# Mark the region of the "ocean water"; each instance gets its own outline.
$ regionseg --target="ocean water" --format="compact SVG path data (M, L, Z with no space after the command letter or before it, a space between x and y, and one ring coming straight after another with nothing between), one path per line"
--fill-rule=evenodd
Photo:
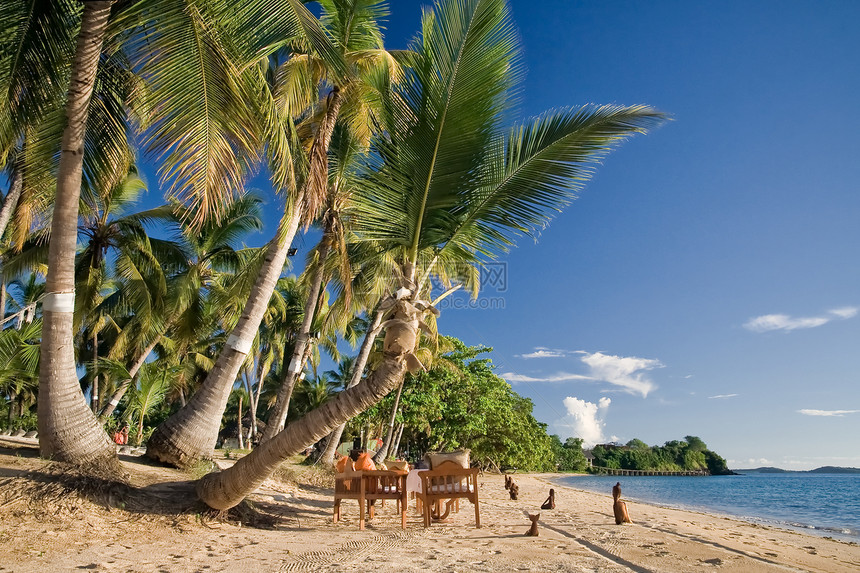
M654 476L567 476L556 480L559 484L593 492L604 493L611 499L611 488L617 482L621 483L623 499L682 509L690 509L715 514L732 516L764 525L771 525L860 543L860 474L801 474L751 474L728 476L694 477Z

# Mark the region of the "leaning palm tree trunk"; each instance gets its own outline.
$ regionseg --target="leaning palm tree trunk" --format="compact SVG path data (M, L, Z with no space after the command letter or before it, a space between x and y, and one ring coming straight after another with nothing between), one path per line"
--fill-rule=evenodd
M243 397L240 393L238 400L237 428L238 432L238 447L241 451L245 448L243 436L242 417L242 413Z
M376 463L384 462L388 454L389 449L394 439L394 429L396 417L399 407L400 400L405 380L404 378L404 382L399 386L392 409L388 426L386 437L382 445L375 455L373 459Z
M7 297L7 292L5 283L5 279L1 266L0 269L0 328L5 322L6 305Z
M79 464L106 463L117 464L115 448L87 404L80 387L76 371L73 340L74 280L74 265L77 236L78 204L82 179L83 147L88 109L112 1L88 1L84 7L74 63L72 68L66 106L67 123L63 134L51 235L44 302L39 385L38 418L41 456Z
M286 259L286 254L300 222L310 223L318 209L327 187L327 152L342 100L336 88L328 97L326 112L310 151L310 164L308 177L295 198L292 211L287 217L289 222L287 231L272 241L261 271L253 287L243 314L212 369L201 387L181 410L168 419L155 430L147 445L147 457L178 467L186 467L198 459L210 457L213 451L224 410L237 375L250 349Z
M256 391L252 386L250 378L250 369L246 369L244 379L245 385L249 398L249 414L250 418L249 439L249 448L256 443L257 425L256 414L256 410L259 402L259 398L262 387L262 381L264 377L261 374L263 370L263 366L261 362L260 367L257 371L257 386Z
M303 320L293 350L283 382L277 396L275 405L269 418L269 422L262 436L263 443L270 439L284 428L288 412L291 396L300 373L304 370L311 332L312 324L318 305L318 301L325 273L324 262L329 250L327 237L324 233L318 249L318 261L311 282L304 308Z
M396 458L399 450L402 436L405 426L405 424L401 422L398 430L396 439L392 448L390 452L390 458Z
M4 199L2 208L0 208L0 238L1 240L12 214L16 208L22 192L23 186L23 177L20 169L15 169L9 191Z
M361 381L364 369L377 336L383 315L383 311L377 310L365 336L359 354L354 362L352 374L346 389L352 388L357 385ZM332 464L343 433L346 427L346 422L344 422L330 433L321 460L323 464Z
M299 206L302 201L297 201L286 217L286 230L271 241L262 267L249 296L248 303L215 364L201 387L178 413L169 418L154 431L147 444L147 456L155 460L180 467L185 467L197 460L211 456L225 407L237 375L250 349L286 260L287 252L299 225L300 217Z
M99 377L96 370L98 362L98 337L97 333L94 333L92 338L93 348L93 359L94 373L91 390L91 408L94 414L98 413L100 405L99 398Z
M296 422L289 425L272 439L264 443L227 470L205 476L197 484L197 494L210 507L222 510L235 506L269 476L284 459L299 452L308 445L316 442L336 427L379 401L402 381L406 372L403 356L387 355L382 363L365 382L340 393Z
M417 344L423 310L419 310L416 305L424 305L412 294L399 293L399 298L389 298L379 306L391 317L382 324L386 330L383 348L383 361L364 382L344 391L292 424L227 470L201 478L196 489L202 501L216 509L227 509L236 505L274 471L280 462L327 435L331 430L375 404L403 381L408 368L414 369L414 351ZM414 284L414 266L408 264L403 266L404 283Z

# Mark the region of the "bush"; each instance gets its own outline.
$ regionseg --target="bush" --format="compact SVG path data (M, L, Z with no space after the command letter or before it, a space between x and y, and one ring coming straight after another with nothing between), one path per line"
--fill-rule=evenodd
M36 413L30 412L26 412L21 416L13 419L9 428L10 430L15 431L19 429L29 432L30 431L38 431L38 422Z

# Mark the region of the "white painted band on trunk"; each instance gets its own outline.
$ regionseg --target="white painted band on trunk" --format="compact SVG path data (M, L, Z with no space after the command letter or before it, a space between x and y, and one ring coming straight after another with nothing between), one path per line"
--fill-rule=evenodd
M116 407L119 403L120 400L118 399L112 399L109 403L110 406Z
M75 292L65 292L63 293L49 293L45 294L42 304L43 311L73 313L74 311Z
M288 367L288 373L296 373L300 371L299 359L295 357L293 357Z
M248 354L251 349L253 342L253 338L247 339L243 339L238 336L232 333L227 340L226 345L231 348L235 351L244 354Z

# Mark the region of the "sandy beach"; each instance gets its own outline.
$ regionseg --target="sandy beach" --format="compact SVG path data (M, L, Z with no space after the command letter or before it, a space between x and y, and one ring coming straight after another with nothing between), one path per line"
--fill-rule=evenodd
M332 491L329 487L270 479L249 499L257 511L256 527L208 517L194 501L187 475L174 470L146 465L131 457L121 457L138 495L106 506L110 490L99 500L83 498L52 485L51 470L30 452L0 449L0 571L101 571L122 572L261 571L431 571L436 572L479 571L660 572L719 571L755 572L786 571L854 572L860 570L860 545L714 516L627 502L634 524L614 525L610 497L554 485L552 474L514 475L521 492L517 501L510 500L501 475L486 474L479 478L482 528L475 529L472 507L462 507L450 522L425 529L412 501L406 530L402 530L392 502L379 509L365 531L359 531L357 502L345 502L341 523L332 523ZM524 537L530 523L526 513L537 511L551 486L555 488L557 509L541 511L538 537ZM186 500L186 508L177 510L177 495Z

